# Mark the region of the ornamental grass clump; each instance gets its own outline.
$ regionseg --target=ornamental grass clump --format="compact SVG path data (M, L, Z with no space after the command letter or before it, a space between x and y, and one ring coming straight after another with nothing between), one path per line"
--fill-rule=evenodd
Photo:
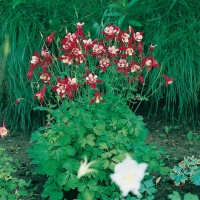
M93 29L93 24L97 21L101 21L101 16L109 2L106 0L86 0L64 1L56 1L50 0L46 1L36 0L12 0L14 1L5 0L0 3L1 16L0 14L0 38L1 42L0 55L0 111L0 121L5 120L12 131L12 135L17 134L21 131L27 134L36 129L45 123L45 113L41 112L33 111L34 104L33 89L30 84L26 79L25 76L27 72L27 63L34 50L39 50L43 42L39 32L45 35L56 30L60 35L65 33L66 26L73 29L71 25L77 22L77 20L83 20L87 23L87 27L92 33ZM15 101L20 98L20 103L18 103L16 107Z
M156 46L150 45L148 56L143 55L144 46L142 42L143 36L143 32L136 32L130 27L125 32L115 25L108 25L102 33L104 39L92 39L83 32L83 23L76 23L77 30L73 33L66 32L65 36L61 39L57 37L56 32L51 33L45 40L40 53L35 51L30 61L30 66L26 76L36 88L34 96L41 104L33 109L47 112L47 122L45 127L41 127L37 131L33 133L31 138L32 146L26 151L28 152L33 164L36 164L36 172L47 176L42 197L55 200L65 198L66 192L74 189L78 189L77 199L109 199L121 198L121 193L117 185L111 183L110 175L113 171L116 164L122 161L126 156L128 152L138 162L148 162L148 172L154 171L158 171L164 174L169 170L164 165L162 158L163 150L157 149L154 145L146 146L145 139L148 131L146 129L141 116L136 116L131 108L136 104L136 108L142 100L146 100L149 98L143 94L143 89L150 70L158 70L159 64L151 54ZM146 197L153 198L155 192L154 183L150 180L151 176L149 174L141 185L140 193ZM170 85L173 80L165 75L162 84ZM137 196L139 188L137 184L137 188L130 188ZM130 199L132 195L126 191L127 199ZM151 181L149 188L148 181ZM143 179L143 176L137 180ZM84 158L84 162L80 163Z

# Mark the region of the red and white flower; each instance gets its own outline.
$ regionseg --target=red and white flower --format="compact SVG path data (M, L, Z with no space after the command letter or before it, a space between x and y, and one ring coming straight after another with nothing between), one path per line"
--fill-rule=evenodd
M49 45L50 44L53 42L55 33L57 32L56 31L52 32L46 39L46 41Z
M27 78L30 79L33 77L33 71L31 70L29 70L27 74Z
M45 67L46 69L46 65L50 65L52 64L52 57L48 49L49 48L46 48L42 47L41 56L43 56L44 60L42 62L43 65L44 63Z
M108 46L108 51L109 55L113 55L113 56L118 54L119 50L120 49L118 49L114 46L110 46L109 48Z
M146 65L148 68L147 67L148 70L155 67L160 66L157 62L153 57L144 57L142 60L142 66Z
M71 65L73 62L72 57L68 55L63 55L59 57L58 56L58 60L60 60L67 65Z
M51 74L48 72L43 72L45 73L41 73L40 78L41 79L43 84L48 82L49 84L50 82Z
M100 101L104 103L105 103L105 101L101 96L97 90L94 95L94 96L93 100L92 98L90 102L91 104L95 102L96 103L100 103Z
M29 69L31 71L35 69L37 65L38 67L41 63L41 61L38 53L35 51L33 56L32 57L31 62L30 60L31 64L31 65Z
M67 38L65 37L61 42L62 46L64 50L70 50L72 47L72 43L69 38Z
M84 38L83 43L88 46L93 44L92 40L90 39L85 39Z
M100 44L94 44L92 50L93 50L92 55L96 55L95 54L98 56L102 55L105 51L104 46Z
M135 33L134 34L134 39L139 42L141 42L141 41L143 37L142 33L143 35L143 32L137 32Z
M117 37L120 31L119 27L115 26L112 26L108 24L107 26L102 33L105 34L106 34L106 39L114 38L118 38Z
M61 80L58 78L57 79L57 85L52 87L52 90L57 92L59 94L60 98L64 97L67 91L66 90L68 86L68 80L69 79L65 78Z
M131 72L139 72L140 70L140 66L136 64L133 62L130 64L130 68Z
M122 33L121 38L123 42L128 43L129 41L129 39L130 35L126 33Z
M127 48L125 52L126 52L127 55L132 55L130 56L134 55L134 51L133 48Z
M107 35L111 35L115 34L117 30L112 26L107 26L104 30L104 31Z
M103 58L99 61L100 65L96 67L99 68L100 68L105 72L108 66L110 66L110 60L106 57L104 58Z
M72 42L75 42L77 38L77 35L75 33L71 34L72 33L67 33L65 37L67 39Z
M120 71L124 73L124 75L127 75L129 73L130 69L128 68L128 64L126 60L125 59L121 59L118 61L114 61L118 66L116 69L116 71Z
M76 25L77 31L74 33L78 36L85 37L83 32L82 28L84 24L85 23L81 23L79 21Z
M120 59L118 63L118 67L121 68L129 67L128 66L128 64L126 60L124 59Z
M103 81L101 80L97 80L98 76L96 75L94 75L90 73L90 75L89 73L86 77L86 84L88 84L94 89L96 89L96 83L100 83Z
M82 55L82 51L78 48L76 47L71 50L72 55L76 56L81 55Z
M6 136L7 136L8 132L9 132L6 128L4 124L4 123L3 121L3 125L4 126L0 127L0 135L2 138Z
M78 84L76 78L68 77L68 82L69 86L71 86L74 91L76 91L78 86L80 86L80 84Z
M165 80L165 84L167 87L170 83L171 85L174 79L172 78L167 77L164 73L163 75L162 75Z
M44 86L41 91L38 92L34 94L34 98L38 98L36 99L40 100L41 103L45 102L44 101L44 94L47 88L47 86Z
M32 65L36 65L40 64L40 58L38 53L36 52L34 52L34 57L33 55L31 60L32 61L30 61Z

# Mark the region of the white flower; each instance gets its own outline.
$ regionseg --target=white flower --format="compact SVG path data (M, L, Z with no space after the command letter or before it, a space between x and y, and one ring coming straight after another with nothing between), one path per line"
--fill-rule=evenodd
M139 164L129 156L127 155L126 159L125 159L120 163L117 164L114 169L114 174L111 174L110 176L113 182L115 182L119 187L121 191L123 196L127 196L130 191L134 194L136 195L140 195L139 191L140 187L140 183L143 179L145 175L145 171L147 167L147 165L148 164L144 163Z
M85 175L89 173L96 172L97 172L97 170L89 168L90 166L96 162L97 161L92 161L88 163L87 162L87 157L84 157L84 162L81 162L81 165L78 171L78 176L77 174L78 179Z

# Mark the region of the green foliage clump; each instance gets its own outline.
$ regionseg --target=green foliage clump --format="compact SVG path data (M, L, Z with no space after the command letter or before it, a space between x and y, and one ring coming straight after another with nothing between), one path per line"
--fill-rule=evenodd
M163 174L167 171L161 158L162 150L154 151L155 147L145 145L144 141L148 132L142 120L142 116L136 116L129 108L126 104L124 99L119 95L112 95L112 93L105 96L106 103L92 104L88 104L88 100L87 96L83 96L78 102L74 101L64 100L58 109L53 109L54 104L50 108L38 107L35 109L46 110L51 116L51 122L49 127L44 127L33 133L31 138L32 146L26 151L28 152L33 164L36 164L36 172L39 174L47 175L47 180L44 186L43 198L49 197L50 200L62 199L64 191L68 191L72 189L77 189L79 193L77 199L85 199L88 195L93 199L118 199L121 195L116 185L111 183L109 176L112 172L116 164L122 161L127 153L134 156L132 157L140 162L145 161L149 161L149 172L154 171L163 171ZM96 173L94 172L79 179L77 177L77 173L80 166L80 162L85 156L92 161L97 161L91 166L99 171ZM155 193L154 183L145 182L141 189L141 193L151 196ZM127 199L134 198L129 195Z
M178 164L178 166L174 166L171 173L170 172L170 177L173 181L174 180L175 185L179 186L181 184L185 184L185 181L188 180L190 181L197 186L200 186L200 166L199 168L200 163L200 159L194 158L194 156L191 157L187 156L189 157L185 157L183 161Z
M120 0L120 1L116 3L112 3L108 5L108 8L105 12L103 16L103 20L105 24L109 23L117 25L117 26L125 28L129 26L127 25L130 25L134 27L141 27L142 25L140 22L134 19L134 15L132 12L136 3L139 0L133 0L129 1L125 0Z
M16 170L12 165L13 158L8 156L5 152L5 149L1 147L0 148L0 199L3 200L16 200L20 199L20 197L28 195L25 189L25 187L29 185L27 182L22 179L19 179L13 176L14 173L16 173Z

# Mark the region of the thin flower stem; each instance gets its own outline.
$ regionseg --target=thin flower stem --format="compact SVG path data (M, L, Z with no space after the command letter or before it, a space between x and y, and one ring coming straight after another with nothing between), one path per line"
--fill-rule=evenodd
M156 87L156 90L153 90L155 91L151 93L147 98L151 97L153 94L165 83L161 84L160 85L157 89Z
M158 75L154 81L151 86L146 93L147 95L148 93L156 82L157 80L160 76L162 69L161 71L163 64L161 64L161 67ZM158 89L157 87L156 91ZM153 91L152 95L154 93ZM160 87L160 86L159 85L159 87Z

